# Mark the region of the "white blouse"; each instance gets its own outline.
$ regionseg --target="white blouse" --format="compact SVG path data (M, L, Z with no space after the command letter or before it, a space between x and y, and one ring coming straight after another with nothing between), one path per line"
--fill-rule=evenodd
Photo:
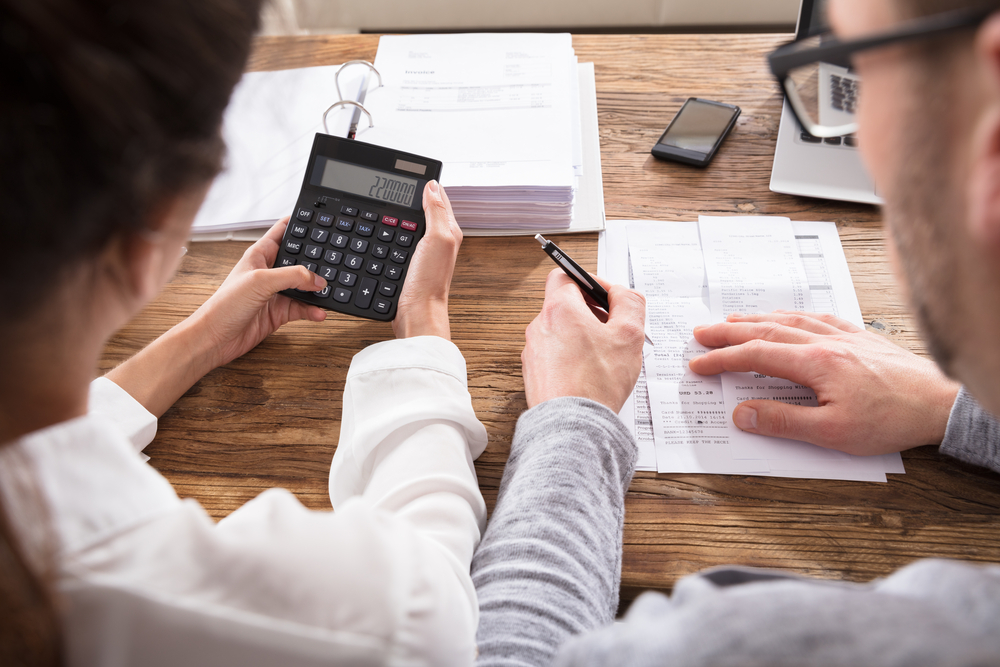
M468 665L474 661L478 606L468 570L487 516L472 462L486 446L486 432L472 410L463 356L453 344L435 336L380 342L355 355L346 382L341 434L328 481L334 512L307 511L286 489L270 489L216 524L194 500L180 500L169 483L142 459L139 452L155 435L156 419L113 382L98 378L91 386L89 415L37 431L0 450L0 488L14 527L32 561L54 563L63 606L65 638L70 665L241 665L322 665L335 664Z

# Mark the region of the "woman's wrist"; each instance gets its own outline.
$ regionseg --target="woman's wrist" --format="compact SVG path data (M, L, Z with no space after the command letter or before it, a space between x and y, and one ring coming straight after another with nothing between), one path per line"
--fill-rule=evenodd
M438 336L450 341L450 327L447 300L441 301L428 300L418 308L408 308L402 313L398 313L392 324L394 332L397 338L406 338L427 335Z

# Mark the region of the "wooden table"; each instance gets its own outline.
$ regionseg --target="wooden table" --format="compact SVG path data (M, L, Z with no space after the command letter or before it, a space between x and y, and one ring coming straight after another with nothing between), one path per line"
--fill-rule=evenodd
M876 208L779 195L767 190L782 98L766 70L763 56L787 35L598 35L573 38L580 60L595 62L606 210L608 219L695 220L698 214L780 214L799 220L837 221L866 322L902 346L922 354L924 350L893 282ZM934 556L1000 563L1000 476L939 455L932 446L903 453L907 475L891 475L887 484L733 476L638 473L628 493L622 583L624 602L646 588L670 589L677 578L709 566L733 563L783 569L817 577L863 581L883 575L915 559ZM272 485L291 489L307 507L328 510L327 473L339 436L342 388L351 357L365 346L393 337L389 325L333 315L323 324L289 324L246 356L207 375L161 419L157 439L145 450L181 495L195 498L219 519ZM476 465L482 491L492 509L517 418L526 407L520 365L524 329L541 307L544 279L552 265L531 238L465 238L450 295L453 338L466 357L474 408L489 432L490 445ZM194 310L220 283L246 247L246 243L193 244L178 275L161 296L110 343L101 369L107 370ZM654 160L647 152L687 96L700 96L741 105L744 114L712 165L706 171ZM249 68L277 69L375 58L377 36L349 36L260 39ZM596 266L596 233L559 237L559 242L588 269Z

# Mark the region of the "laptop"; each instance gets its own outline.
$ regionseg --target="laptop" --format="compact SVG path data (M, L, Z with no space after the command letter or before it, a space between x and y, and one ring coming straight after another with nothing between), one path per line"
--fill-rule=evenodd
M786 98L783 105L769 189L779 193L881 205L882 200L861 159L854 136L819 139L807 133L798 122ZM820 109L820 122L834 124L852 121L856 103L857 81L850 70L823 63L820 68L819 95L825 102ZM826 31L825 12L826 0L801 0L796 32L797 39Z

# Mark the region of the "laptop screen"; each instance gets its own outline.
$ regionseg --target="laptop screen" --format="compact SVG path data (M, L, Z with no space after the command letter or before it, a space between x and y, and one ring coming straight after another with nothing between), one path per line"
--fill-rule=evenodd
M801 38L818 34L828 30L826 11L827 0L802 0L800 8L796 37Z

